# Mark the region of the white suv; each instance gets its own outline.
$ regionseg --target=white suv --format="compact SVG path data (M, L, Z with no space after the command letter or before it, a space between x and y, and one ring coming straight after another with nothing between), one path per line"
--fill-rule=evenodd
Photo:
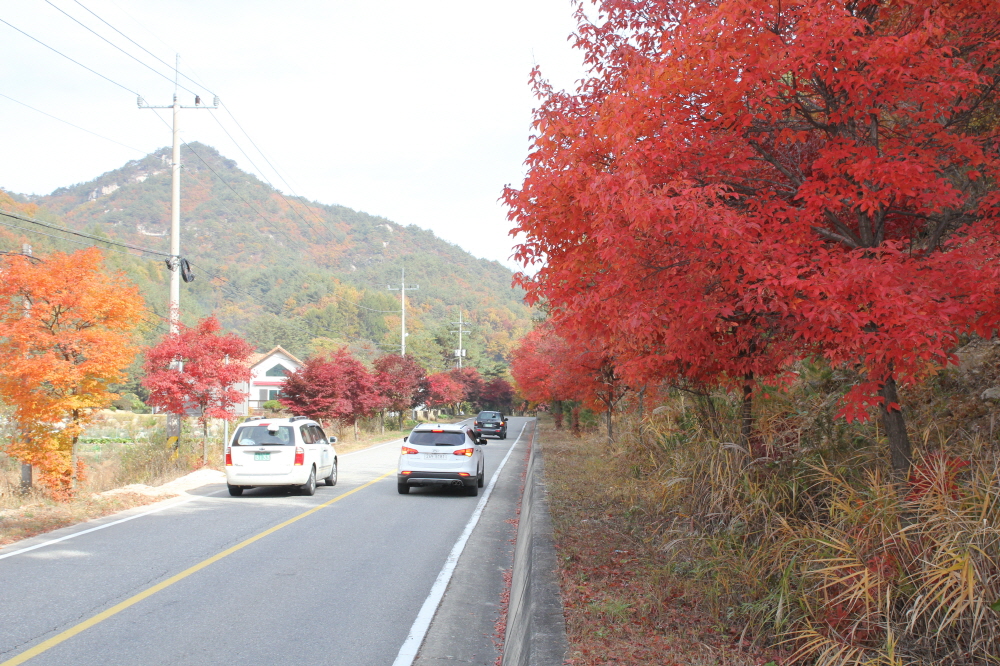
M484 484L484 457L481 446L487 444L485 439L477 438L471 427L459 425L420 424L404 440L399 459L397 475L397 489L400 494L408 494L412 486L441 485L464 487L468 495L476 496Z
M327 437L318 423L303 416L288 418L251 417L239 426L225 449L225 468L229 493L233 496L240 496L247 487L298 485L303 494L311 496L315 493L318 479L323 479L328 487L337 484L337 455L333 446L337 437Z

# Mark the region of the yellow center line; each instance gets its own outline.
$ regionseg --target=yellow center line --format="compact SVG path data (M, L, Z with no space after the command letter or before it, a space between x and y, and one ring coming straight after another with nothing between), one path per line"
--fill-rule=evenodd
M394 471L382 475L356 488L312 508L292 518L270 528L196 564L181 572L60 633L28 650L4 662L0 662L0 666L17 666L37 656L88 629L199 571L237 551L295 522L306 517L395 473Z

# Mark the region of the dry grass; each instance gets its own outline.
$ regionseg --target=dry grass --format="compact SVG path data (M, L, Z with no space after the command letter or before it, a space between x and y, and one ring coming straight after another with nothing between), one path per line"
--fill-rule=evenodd
M78 498L68 502L58 502L37 494L26 496L20 505L0 510L0 546L5 545L50 531L135 507L159 501L164 498L131 493L96 497Z
M634 484L622 448L609 448L597 434L587 434L578 439L566 430L555 430L549 417L539 419L539 438L543 447L546 479L561 567L562 588L570 647L570 665L620 664L680 664L698 666L742 666L767 662L762 654L741 643L736 626L712 618L710 606L690 579L673 571L671 562L657 547L655 530L646 530L635 518L640 508L621 490Z

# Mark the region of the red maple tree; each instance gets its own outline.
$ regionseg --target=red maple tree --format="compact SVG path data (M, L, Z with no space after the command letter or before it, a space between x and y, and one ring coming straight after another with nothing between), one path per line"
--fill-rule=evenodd
M320 421L327 420L337 421L340 426L350 425L355 427L355 438L357 438L357 420L370 415L384 404L376 385L376 379L361 362L353 358L347 348L343 348L327 356L315 356L307 359L302 367L288 375L278 399L280 403L297 415L303 415Z
M898 382L918 382L948 362L961 331L989 332L997 325L1000 247L997 132L1000 80L1000 6L990 0L796 0L721 0L710 3L604 0L593 23L580 11L579 41L593 72L576 94L556 92L538 79L541 101L527 177L522 188L505 193L512 217L527 238L517 254L522 260L546 262L535 279L521 278L533 299L546 299L566 335L594 338L623 353L623 366L649 378L683 376L741 388L748 398L758 377L780 375L792 359L808 353L822 353L832 364L852 367L861 378L845 400L843 415L863 419L877 406L889 439L892 465L899 478L910 465L910 446L897 392Z
M403 429L405 410L416 407L423 402L427 393L427 378L425 369L411 356L384 355L374 361L376 391L382 396L385 408L399 413L399 429Z
M463 396L460 400L475 404L480 402L482 392L485 386L485 381L479 372L475 367L466 366L461 368L452 368L448 373L455 381L463 386Z
M509 411L512 407L514 396L514 388L508 381L501 377L494 377L485 383L480 395L480 399L484 407L489 407L503 411Z
M197 408L199 420L203 428L204 444L203 458L207 463L208 418L235 418L234 407L245 400L246 394L236 385L250 381L248 361L255 350L250 343L233 333L221 334L222 326L214 316L208 316L190 328L182 326L178 333L165 335L159 343L147 350L142 384L149 392L149 403L172 414L185 414L190 408Z
M433 373L427 377L427 388L426 403L432 407L457 404L465 399L465 386L459 382L448 372Z

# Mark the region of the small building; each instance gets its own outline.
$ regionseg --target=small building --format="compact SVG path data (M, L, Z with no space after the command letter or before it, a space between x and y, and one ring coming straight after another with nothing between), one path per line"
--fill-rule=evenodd
M250 357L251 378L249 384L245 383L237 387L244 392L246 398L242 406L237 412L241 415L249 415L256 409L262 408L263 403L277 398L288 374L297 370L303 366L303 362L281 347L279 345L265 354L256 353Z

